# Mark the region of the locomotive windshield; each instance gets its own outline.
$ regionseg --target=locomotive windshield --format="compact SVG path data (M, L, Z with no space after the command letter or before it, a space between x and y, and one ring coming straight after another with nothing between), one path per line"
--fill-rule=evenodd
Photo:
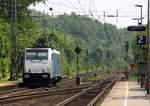
M27 50L26 53L26 60L47 60L48 58L48 50Z

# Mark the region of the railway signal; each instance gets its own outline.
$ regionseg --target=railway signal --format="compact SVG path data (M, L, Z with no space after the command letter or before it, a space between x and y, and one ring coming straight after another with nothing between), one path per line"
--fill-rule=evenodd
M78 54L81 52L81 48L79 47L77 47L73 50Z
M77 70L76 83L78 85L80 85L80 79L78 75L79 73L79 53L81 52L81 48L79 47L77 47L73 50L76 52L77 56Z

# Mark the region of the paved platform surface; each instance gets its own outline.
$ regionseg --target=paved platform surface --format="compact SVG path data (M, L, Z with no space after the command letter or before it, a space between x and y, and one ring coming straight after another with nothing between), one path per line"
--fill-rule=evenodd
M131 82L125 81L123 82L118 82L116 83L111 91L103 102L100 106L150 106L150 97L147 97L146 92L143 88L140 88L140 85L136 82Z
M0 87L5 87L10 86L17 85L22 82L20 81L16 81L12 82L2 83L0 83Z

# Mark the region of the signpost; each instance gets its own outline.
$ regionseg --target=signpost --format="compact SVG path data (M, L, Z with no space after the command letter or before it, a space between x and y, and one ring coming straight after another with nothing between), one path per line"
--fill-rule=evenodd
M78 75L79 73L79 55L81 51L81 48L79 47L77 47L73 50L76 52L77 56L77 69L76 82L77 85L80 85L80 79Z
M140 36L142 35L138 36L137 37L137 44L140 45L146 45L147 41L146 43L147 39L146 36Z
M136 64L130 64L131 69L132 68L135 68L136 66Z
M146 31L146 27L144 26L128 26L127 29L127 31Z
M148 0L147 13L148 11L147 20L147 28L148 42L148 48L150 48L150 0ZM147 66L148 70L147 71L147 84L150 83L149 80L150 82L150 49L148 49L148 53ZM150 94L150 90L147 89L147 94Z

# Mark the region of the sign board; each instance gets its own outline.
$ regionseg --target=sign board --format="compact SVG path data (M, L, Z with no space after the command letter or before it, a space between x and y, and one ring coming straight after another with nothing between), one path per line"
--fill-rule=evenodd
M127 31L145 31L146 29L146 27L144 26L128 26L127 29Z
M146 43L146 36L137 36L137 44L141 45L145 45Z
M77 47L73 50L78 54L81 52L81 48L79 47Z
M131 69L132 68L136 67L136 64L130 64Z

